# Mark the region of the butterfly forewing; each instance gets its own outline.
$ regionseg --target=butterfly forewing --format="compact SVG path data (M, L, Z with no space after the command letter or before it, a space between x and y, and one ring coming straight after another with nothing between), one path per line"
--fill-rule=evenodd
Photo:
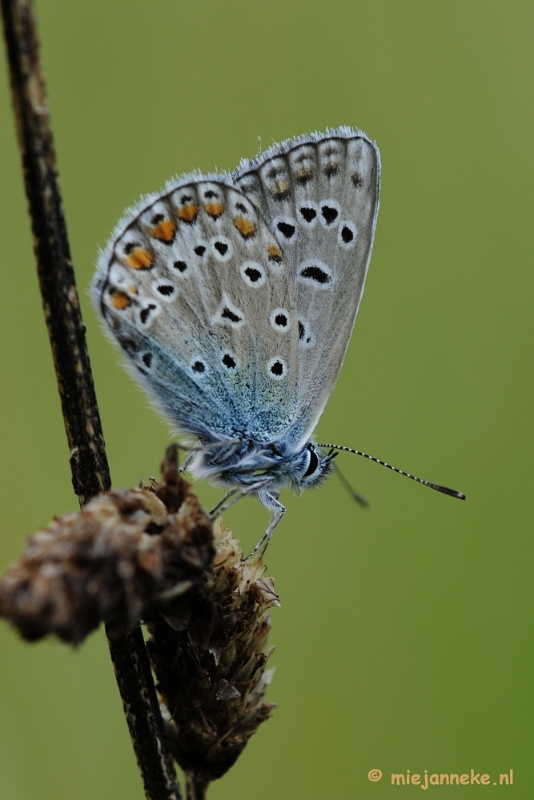
M170 184L162 195L146 199L120 226L100 261L94 291L107 325L128 357L137 377L149 387L173 421L185 430L207 439L246 436L268 442L281 437L293 420L298 406L298 325L293 281L279 244L256 207L237 189L220 180L199 180Z
M290 266L295 288L299 337L299 400L297 412L286 437L297 449L310 437L333 389L347 348L363 289L372 246L378 208L380 168L378 149L364 134L347 129L340 129L329 135L315 135L281 145L250 162L243 162L235 177L236 183L267 220Z

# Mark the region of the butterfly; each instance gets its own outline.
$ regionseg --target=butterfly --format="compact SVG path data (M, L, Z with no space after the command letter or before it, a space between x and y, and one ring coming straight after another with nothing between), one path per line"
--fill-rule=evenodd
M121 219L99 260L92 291L94 302L132 371L169 420L198 443L187 463L193 473L229 490L217 508L242 495L255 495L271 513L270 523L258 547L264 550L285 509L279 499L280 488L289 486L298 493L321 484L334 468L333 458L343 449L380 461L350 448L316 444L312 435L338 378L361 300L373 244L379 204L380 158L376 144L364 133L346 126L287 140L273 146L252 160L243 160L234 173L195 174L168 182L162 192L145 197ZM464 497L458 492L408 476L446 493Z

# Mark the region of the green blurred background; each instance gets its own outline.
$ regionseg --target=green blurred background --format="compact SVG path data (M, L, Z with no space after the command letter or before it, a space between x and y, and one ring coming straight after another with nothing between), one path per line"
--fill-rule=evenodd
M319 427L320 438L363 449L421 476L466 491L467 504L439 495L354 456L338 459L354 486L372 501L365 512L352 505L335 476L322 490L297 498L285 495L289 512L275 535L266 560L283 602L273 613L276 675L268 697L279 705L229 774L211 787L211 799L340 797L381 798L418 794L418 787L399 789L388 784L390 772L488 772L492 777L514 768L514 786L486 786L484 796L530 798L534 791L533 737L531 364L533 263L532 239L534 22L533 2L482 0L376 0L184 2L180 0L40 0L37 7L65 206L114 484L128 487L157 472L170 432L117 362L86 296L95 257L124 208L142 193L159 189L170 175L193 169L231 168L275 140L340 124L359 126L380 144L383 169L381 209L367 288L343 372ZM143 795L102 630L74 652L52 640L29 647L2 623L0 630L0 800L141 800ZM68 455L38 290L4 64L0 80L1 394L2 568L16 558L28 533L77 506L70 484ZM224 520L249 548L263 532L268 514L249 499L234 507ZM436 795L479 797L480 787L431 788ZM199 484L206 507L220 494ZM385 773L379 784L366 779L373 767Z

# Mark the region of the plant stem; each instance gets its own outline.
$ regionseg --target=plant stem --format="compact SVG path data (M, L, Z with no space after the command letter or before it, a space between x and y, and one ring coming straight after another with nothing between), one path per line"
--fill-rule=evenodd
M76 286L61 199L51 125L38 41L35 15L31 0L0 0L10 73L12 97L34 243L38 274L46 322L49 333L70 454L73 487L82 505L93 496L109 490L111 481ZM182 800L172 759L168 750L165 733L142 634L139 629L132 635L109 641L110 652L147 798L151 800Z
M200 778L193 771L188 771L185 773L186 783L186 800L205 800L208 786L208 782Z

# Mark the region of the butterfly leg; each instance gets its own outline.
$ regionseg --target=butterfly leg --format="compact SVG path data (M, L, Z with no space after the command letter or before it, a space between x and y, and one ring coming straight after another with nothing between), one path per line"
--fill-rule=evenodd
M240 489L230 489L218 503L211 510L208 515L209 519L214 519L220 515L224 511L231 506L241 498L237 497L232 503L227 503L225 502L234 496Z
M246 558L249 559L258 554L259 558L263 556L270 541L273 532L285 513L286 509L279 501L277 492L270 493L264 490L257 491L258 498L264 507L271 511L271 517L269 525L266 531L260 540Z
M186 471L190 463L191 463L197 453L193 452L188 455L184 462L179 468L179 473L182 474Z
M215 506L209 513L208 515L212 520L219 516L222 512L228 508L240 499L243 494L239 489L235 488L227 492L219 502ZM231 503L227 503L228 500L233 497L239 491L239 494Z

